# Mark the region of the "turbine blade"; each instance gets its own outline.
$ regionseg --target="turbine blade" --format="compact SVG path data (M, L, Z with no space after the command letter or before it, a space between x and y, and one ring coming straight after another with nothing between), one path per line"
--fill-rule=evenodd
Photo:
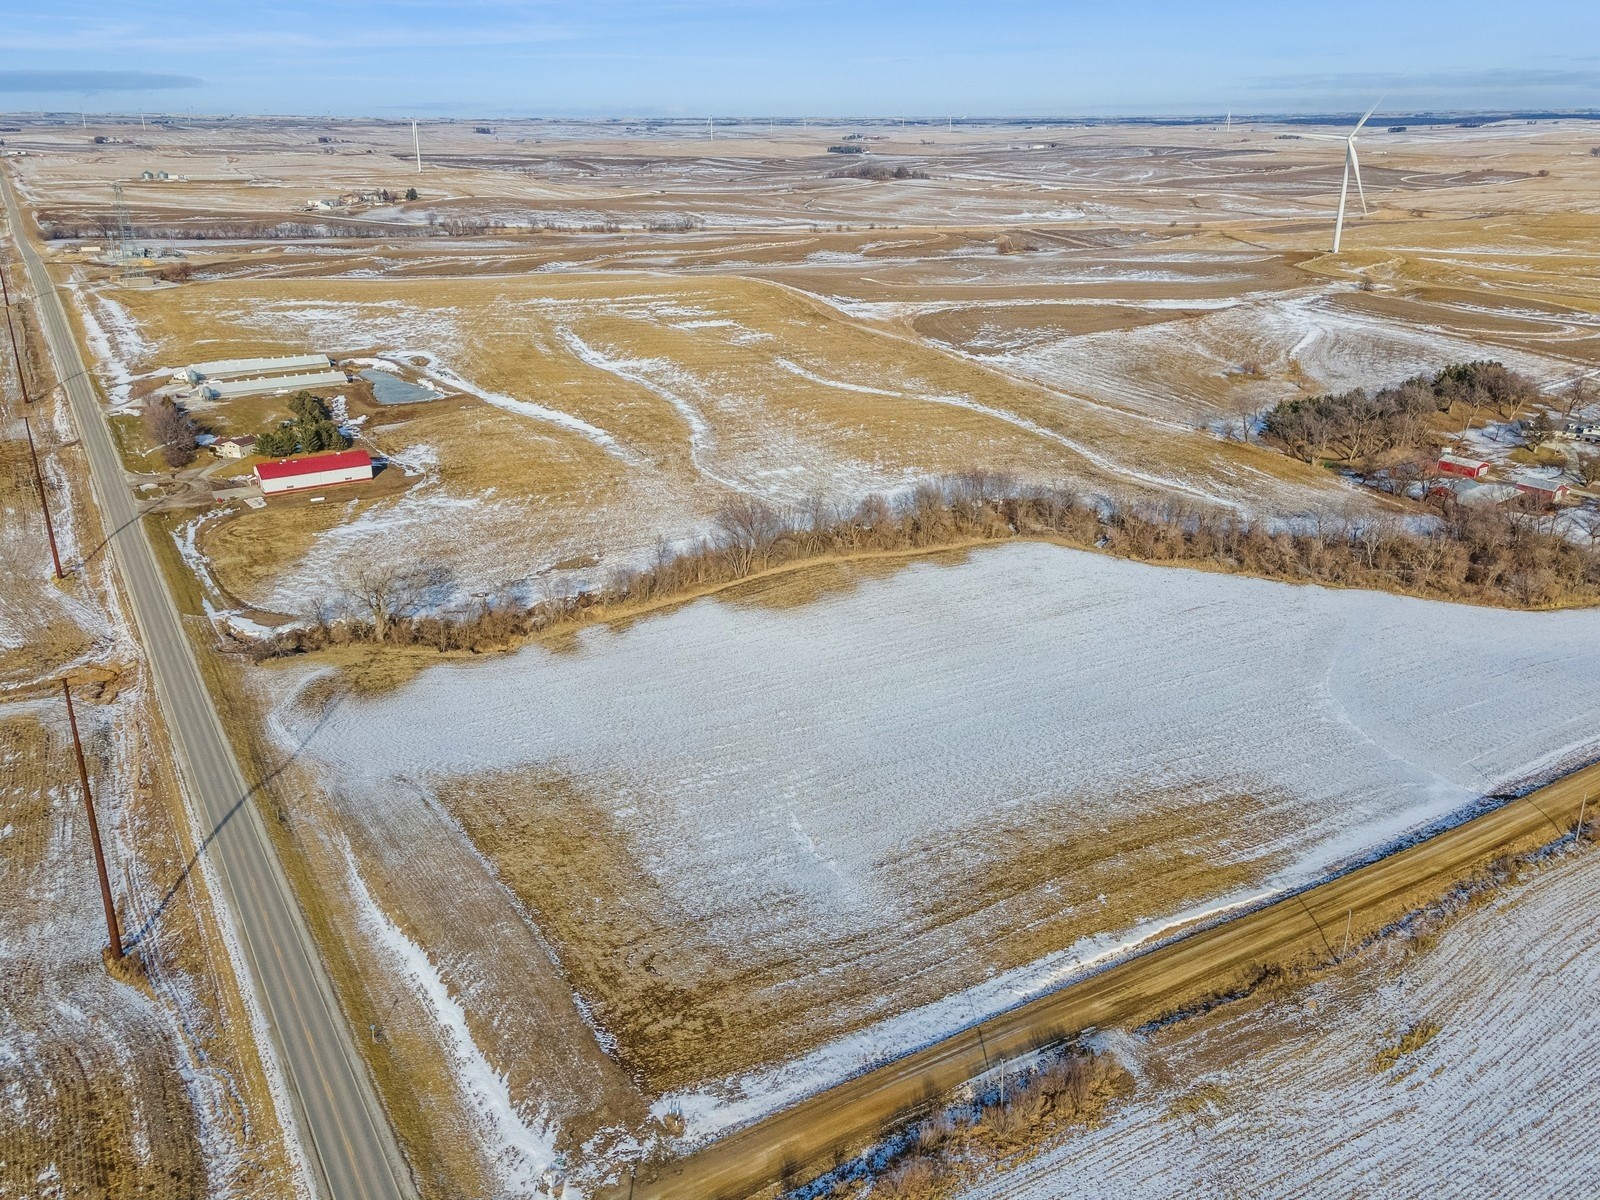
M1348 152L1349 162L1353 170L1361 201L1364 215L1368 215L1369 211L1365 197L1360 174L1359 163L1353 139L1349 143Z
M1335 135L1312 133L1302 133L1297 136L1306 139L1336 141L1343 142L1348 140L1348 135Z
M1360 120L1350 136L1352 136L1362 128L1372 116L1385 97L1381 95L1379 99Z

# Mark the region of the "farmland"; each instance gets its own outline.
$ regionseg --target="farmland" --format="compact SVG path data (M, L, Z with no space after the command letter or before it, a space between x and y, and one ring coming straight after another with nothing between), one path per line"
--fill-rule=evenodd
M967 468L1264 513L1373 509L1371 497L1238 436L1270 404L1320 389L1374 386L1452 362L1491 356L1554 387L1596 360L1600 339L1600 219L1583 198L1596 169L1577 126L1444 130L1390 137L1372 152L1374 214L1353 228L1342 258L1321 254L1330 168L1313 143L1260 130L1061 128L1042 138L1003 125L869 134L873 156L919 166L930 178L880 181L838 177L803 146L846 131L732 128L711 157L671 126L617 129L544 122L499 126L493 141L441 124L421 177L396 169L405 128L343 124L325 145L314 125L252 121L205 136L175 128L147 131L139 144L17 160L63 278L74 278L111 399L135 412L168 368L211 357L315 350L404 371L446 398L385 409L360 379L345 391L356 436L405 472L385 489L322 507L222 508L196 530L195 549L225 604L269 625L328 598L351 555L438 563L455 573L454 603L506 588L524 597L574 589L695 539L730 495L794 504L819 494L841 504ZM70 234L103 221L106 179L126 177L133 224L182 259L151 258L153 272L184 271L173 287L115 288ZM261 431L276 410L265 400L202 406L195 416L220 435ZM307 215L305 201L399 185L417 183L420 199ZM62 150L60 133L39 133L40 149Z
M1107 536L1103 555L1037 540L951 550L932 538L606 610L583 607L622 571L687 561L738 501L850 523L870 496L901 512L931 483L963 476L1004 492L1058 486L1091 511L1162 505L1174 530L1214 512L1274 529L1433 530L1437 511L1263 444L1255 422L1274 403L1494 358L1555 392L1600 364L1600 161L1576 122L1376 134L1367 169L1373 213L1348 225L1343 255L1325 254L1338 158L1286 127L733 126L712 147L670 123L502 122L491 137L445 121L424 128L421 174L399 123L262 120L153 128L106 146L41 122L9 140L30 153L9 162L54 277L70 296L130 475L222 714L327 960L336 990L424 1197L523 1195L563 1171L587 1195L643 1158L669 1156L1094 968L1107 957L1308 882L1597 757L1595 612L1515 612L1249 578L1248 562L1158 567ZM250 495L250 456L167 468L140 418L190 362L317 351L352 372L321 398L381 469L370 484L266 502ZM412 610L445 618L566 600L578 615L567 625L476 647L352 643L361 578L421 568L431 582ZM21 602L0 611L0 667L21 686L124 635L69 604ZM212 1179L235 1159L186 1076L155 1071L159 1097L102 1105L168 1113L172 1161ZM207 434L260 434L288 415L288 396L184 400ZM112 180L122 180L150 284L124 280L103 259ZM1139 1108L1097 1152L1126 1171L1156 1127ZM901 178L855 175L824 147L854 132ZM60 746L28 724L4 727L20 753L59 762ZM316 626L315 652L270 658L265 635ZM413 403L382 403L372 370L420 385ZM149 695L130 685L114 722L123 731ZM186 954L221 958L199 916ZM1361 578L1415 593L1373 557ZM1368 1087L1349 1062L1324 1087ZM272 1184L287 1166L266 1154L252 1168ZM157 1004L149 1044L171 1045ZM1175 1159L1160 1178L1198 1187ZM17 794L43 795L38 768Z
M316 767L345 822L382 843L383 878L410 876L406 846L465 835L485 858L481 887L452 893L538 925L616 1057L656 1100L678 1104L702 1136L1059 980L1099 954L1248 898L1308 879L1513 784L1591 757L1595 738L1581 717L1593 685L1593 613L1516 614L1158 569L1045 546L1014 546L855 580L800 607L756 595L698 602L671 615L479 664L435 667L390 696L342 699L323 670L281 669L273 728ZM455 969L490 1006L518 1006L518 984L447 934ZM1529 700L1550 685L1575 698L1571 718L1548 717ZM1402 680L1428 662L1439 684L1421 694ZM462 928L436 898L423 919Z
M1054 1151L963 1193L963 1200L1051 1200L1066 1196L1299 1194L1311 1187L1419 1198L1446 1191L1560 1194L1587 1186L1589 1149L1579 1131L1593 1115L1594 1026L1582 1017L1597 996L1594 894L1600 875L1594 853L1562 856L1516 880L1444 931L1399 938L1371 960L1288 996L1248 1005L1147 1037L1122 1039L1114 1047L1148 1089L1103 1128L1072 1139Z
M29 410L68 579L53 580L18 407L8 409L0 426L0 560L7 568L0 589L0 887L7 898L0 917L0 1195L176 1196L291 1195L290 1164L278 1132L269 1066L258 1057L251 1011L238 989L226 930L211 910L204 870L197 870L161 724L109 563L94 551L102 537L64 407L46 399ZM128 954L126 967L110 973L102 963L105 929L59 682L72 683Z

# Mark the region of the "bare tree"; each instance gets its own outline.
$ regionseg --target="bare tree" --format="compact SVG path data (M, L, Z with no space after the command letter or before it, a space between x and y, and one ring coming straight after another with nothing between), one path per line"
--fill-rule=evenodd
M1570 419L1597 400L1597 390L1592 377L1586 374L1580 374L1556 397L1556 406L1564 418Z
M342 590L347 606L372 625L374 640L382 642L388 641L396 623L411 618L421 611L432 596L448 587L451 576L444 568L407 568L383 563L367 563L355 569L345 580Z
M1238 397L1235 403L1233 416L1239 442L1250 443L1259 418L1259 407L1246 397Z
M1592 488L1600 481L1600 453L1592 452L1580 452L1576 457L1576 462L1573 469L1576 476L1582 482L1585 487Z
M786 523L780 511L758 498L742 495L728 498L713 517L714 541L736 575L748 574L758 562L763 562L778 539L787 531Z
M1572 527L1586 538L1591 548L1600 548L1600 508L1586 507L1573 510L1567 515Z
M302 615L309 628L324 636L328 633L338 613L338 606L325 595L316 595L307 600L302 609Z
M151 443L162 452L164 460L173 468L184 466L193 461L197 444L197 433L194 421L169 398L145 407L143 417L144 430Z

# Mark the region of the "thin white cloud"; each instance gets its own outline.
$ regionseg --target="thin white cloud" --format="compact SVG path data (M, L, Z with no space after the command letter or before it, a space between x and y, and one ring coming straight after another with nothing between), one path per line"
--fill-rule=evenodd
M36 94L53 93L70 93L74 94L163 90L199 87L204 81L193 76L155 73L133 70L49 69L43 70L0 70L0 92Z

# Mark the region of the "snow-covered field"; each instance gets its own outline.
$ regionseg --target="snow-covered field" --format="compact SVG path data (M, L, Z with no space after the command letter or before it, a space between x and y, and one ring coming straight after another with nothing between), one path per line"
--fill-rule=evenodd
M1285 1004L1227 1015L1175 1036L1119 1040L1119 1048L1144 1085L1136 1099L1104 1128L1072 1138L1052 1152L969 1190L963 1200L1058 1200L1090 1198L1383 1196L1386 1200L1489 1196L1560 1198L1593 1194L1596 1157L1592 1133L1600 1108L1594 1073L1600 1060L1600 922L1600 856L1590 849L1557 861L1446 929L1434 948L1367 983L1367 974L1320 983ZM1433 1039L1389 1070L1374 1070L1373 1056L1418 1022L1440 1027ZM1204 1103L1190 1104L1173 1103L1194 1094Z
M1218 863L1270 857L1278 866L1250 895L1292 885L1506 788L1595 755L1600 739L1589 716L1600 704L1600 613L1525 614L1159 568L1031 543L987 550L954 567L923 563L796 609L704 601L621 630L587 629L570 652L532 648L487 663L435 666L398 692L308 714L286 700L272 717L280 737L319 764L325 779L376 824L397 795L499 770L536 768L574 778L607 815L606 835L625 839L684 928L736 956L805 958L820 938L873 938L936 906L940 879L910 880L895 865L918 846L969 840L1001 822L1069 807L1089 827L1140 812L1156 794L1258 796L1285 819L1228 831L1211 850ZM708 1131L950 1030L1069 976L1076 967L1186 915L1155 906L1138 921L985 979L982 968L960 997L925 996L934 1006L878 1015L847 1041L818 1051L801 1073L779 1067L681 1098ZM1199 911L1247 898L1225 893Z
M1345 303L1350 290L1339 285L1284 294L1266 293L1207 303L1183 302L1184 309L1212 309L1204 315L1144 326L1071 336L1036 330L1015 347L1003 346L983 360L990 365L1055 388L1128 406L1155 416L1193 419L1246 406L1258 410L1299 393L1289 374L1298 369L1319 388L1334 392L1392 384L1417 373L1431 374L1447 363L1494 359L1543 382L1564 379L1574 370L1553 340L1540 347L1557 353L1510 349L1468 332L1415 324L1361 312ZM1268 378L1260 383L1239 376L1242 364L1256 365ZM1170 306L1170 301L1132 303L1139 308Z

